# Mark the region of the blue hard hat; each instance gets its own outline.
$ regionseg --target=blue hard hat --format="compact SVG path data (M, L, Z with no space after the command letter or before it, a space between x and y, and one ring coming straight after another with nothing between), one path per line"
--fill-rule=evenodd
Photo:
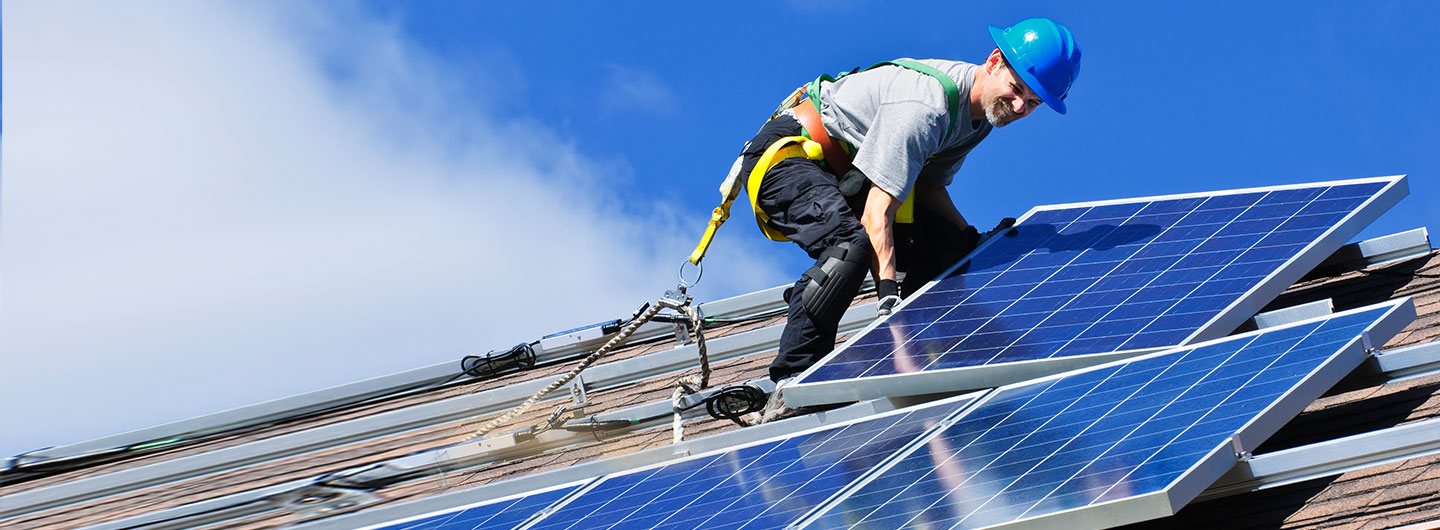
M1006 29L990 25L989 30L998 48L1017 74L1039 97L1060 114L1066 114L1065 98L1079 71L1081 54L1078 45L1069 29L1047 18L1027 18Z

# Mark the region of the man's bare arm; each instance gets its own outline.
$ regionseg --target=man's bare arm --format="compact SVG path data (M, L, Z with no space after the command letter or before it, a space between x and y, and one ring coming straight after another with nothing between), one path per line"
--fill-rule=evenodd
M894 218L901 202L887 192L872 184L869 189L861 221L870 240L873 251L871 270L875 281L896 279L893 227Z

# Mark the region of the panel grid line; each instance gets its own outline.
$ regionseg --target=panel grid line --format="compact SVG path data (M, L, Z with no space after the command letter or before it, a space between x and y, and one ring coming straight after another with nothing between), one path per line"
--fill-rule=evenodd
M1166 404L1156 408L1155 412L1151 413L1145 420L1138 422L1128 431L1118 439L1123 440L1128 439L1132 436L1148 423L1154 420L1169 407L1186 395L1186 392L1177 392L1174 397L1169 400ZM1124 402L1134 397L1144 390L1150 385L1160 378L1160 375L1167 373L1181 363L1177 362L1169 366L1144 386L1135 389L1126 399L1116 403L1107 413L1099 418L1086 429L1088 431L1090 427L1097 425L1111 415L1111 413L1123 406ZM1052 495L1059 491L1065 484L1084 474L1085 471L1090 469L1090 464L1079 469L1073 474L1063 481L1058 481L1056 487L1049 492L1047 496ZM1247 347L1255 342L1261 335L1257 335L1235 350L1227 357L1227 361L1233 359L1244 351ZM1223 363L1219 363L1208 371L1206 375L1197 380L1194 384L1190 385L1189 389L1193 389L1197 385L1205 381L1207 377L1222 369ZM1094 460L1098 460L1110 454L1119 445L1118 443L1107 448L1100 454L1096 456ZM1020 515L1022 517L1034 510L1039 505L1037 504L1029 508ZM1104 492L1107 493L1116 486L1113 485ZM1239 388L1234 391L1238 392ZM1044 461L1048 462L1049 458ZM1140 465L1144 465L1143 461ZM1297 340L1297 345L1300 343ZM1171 442L1175 441L1172 438ZM1062 452L1057 450L1057 453ZM1138 465L1135 467L1138 469Z
M915 338L921 335L925 331L933 327L974 297L978 295L981 290L992 285L1003 277L1005 273L1014 270L1023 262L1025 258L1017 258L1014 262L1003 269L991 279L977 288L975 293L961 299L959 303L925 325L912 336L896 346L896 352L915 342ZM1093 206L1087 209L1073 220L1066 223L1048 242L1056 237L1064 230L1083 219L1085 215L1094 210ZM1013 300L1005 308L997 312L986 320L986 324L992 322L1003 314L1005 310L1010 308L1023 299L1025 295L1021 295ZM1054 272L1025 293L1028 294L1039 288L1044 282L1060 272L1063 267L1057 267ZM1047 247L1039 244L1034 250L1027 251L1024 256L1028 257L1039 254L1040 249ZM981 324L973 331L966 334L961 340L974 336L985 324ZM878 364L866 370L861 376L869 376L871 372L880 366ZM1067 265L1080 258L1080 253L1066 263ZM924 369L934 365L935 361L931 361ZM1125 219L1131 219L1136 214L1132 214Z
M1341 241L1346 233L1403 190L1403 178L1368 179L1217 193L1160 200L1139 199L1080 207L1031 210L1013 230L982 245L965 262L945 272L894 312L803 373L792 389L798 403L819 404L906 391L900 380L915 380L919 392L983 387L989 381L1011 382L1064 369L1184 344L1238 322L1237 310L1259 304L1278 284L1299 276L1301 259L1313 259ZM849 380L868 380L852 390L831 384ZM953 384L938 376L953 372L962 377Z
M1325 327L1322 325L1315 325L1306 334L1285 350L1285 352L1275 356L1263 369L1253 372L1250 378L1244 383L1231 390L1225 399L1221 400L1219 405L1205 412L1201 417L1171 438L1167 444L1172 444L1183 437L1198 425L1217 411L1231 399L1268 369L1302 344L1317 332ZM1138 464L1119 481L1105 490L1098 498L1103 498L1126 479L1130 478L1141 467L1153 460L1160 453L1156 452L1152 454ZM1237 355L1244 351L1244 347L1238 349L1232 356ZM1262 337L1257 334L1247 345ZM1219 370L1220 366L1216 366L1215 370ZM1177 395L1177 400L1181 397Z
M741 529L763 516L782 501L793 497L794 491L787 493L784 498L769 506L741 525ZM823 472L809 478L794 490L798 491L823 476ZM746 492L747 494L763 487L776 477L773 476L768 478L750 490ZM889 428L875 433L868 441L871 443L887 432ZM706 524L719 515L719 511L717 514L712 516L699 524L696 528L707 528ZM784 474L784 471L792 469L797 463L792 462L775 475ZM826 468L827 471L839 465L844 460L838 460ZM726 506L727 509L734 506L740 502L738 498ZM848 456L855 453L863 444L862 444L846 455ZM819 449L818 445L815 450Z
M1165 272L1169 272L1185 258L1192 254L1201 247L1198 245L1192 249L1178 259L1173 263L1150 280L1143 286L1133 292L1123 301L1110 309L1093 323L1085 328L1085 332L1091 329L1097 324L1123 306L1124 303L1129 301L1140 294L1141 290L1154 284ZM1233 224L1237 220L1244 215L1244 213L1249 211L1262 202L1265 198L1272 194L1268 193L1264 197L1260 197L1253 203L1245 208L1245 210L1220 227L1214 232L1217 234ZM1276 228L1266 232L1265 236L1256 239L1256 243L1237 253L1236 257L1225 265L1234 264L1244 253L1249 251L1265 237L1273 233L1281 225L1276 225ZM1191 294L1198 290L1200 285L1205 284L1202 281L1184 295L1174 300L1166 310L1158 314L1164 315L1169 309L1174 307ZM1079 339L1084 333L1084 330L1065 342L1066 345L1070 344ZM1213 280L1223 269L1223 267L1217 267L1215 272L1210 275L1205 281ZM1140 329L1137 333L1143 333L1150 326L1154 324L1155 320L1151 320L1144 328ZM1195 208L1186 213L1187 218L1192 213L1200 208L1205 203L1203 202ZM1307 204L1313 203L1314 199L1311 199ZM1152 242L1147 242L1145 246L1149 246ZM1056 352L1063 350L1063 346ZM1317 198L1323 194L1317 194ZM1168 227L1165 231L1169 231ZM1095 281L1098 283L1099 279Z
M1062 453L1065 448L1069 447L1077 441L1080 435L1090 431L1090 429L1100 424L1117 410L1124 406L1128 401L1147 389L1163 376L1169 373L1181 364L1178 362L1167 366L1143 385L1139 385L1123 399L1116 402L1105 412L1088 425L1078 434L1056 450L1055 454ZM1166 404L1156 408L1155 412L1142 421L1136 423L1132 429L1119 438L1124 440L1137 431L1144 425L1158 416L1161 412L1184 396L1185 392L1178 392ZM1192 384L1191 388L1203 381L1209 376L1221 369L1223 363L1214 366ZM992 497L976 509L975 513L1016 484L1018 480L1007 485L998 492L996 496ZM1257 335L1229 355L1227 361L1234 358L1259 336ZM1026 472L1032 471L1049 462L1054 458L1054 453L1039 461ZM1095 459L1103 457L1117 445L1113 445ZM1086 468L1082 468L1069 478L1072 479L1080 475ZM1052 494L1060 489L1059 485L1050 493ZM1116 375L1123 371L1123 367L1116 371ZM1034 509L1033 505L1026 513ZM1096 384L1097 389L1101 386Z
M1072 343L1087 331L1093 327L1111 313L1123 306L1124 302L1128 301L1135 296L1139 294L1140 290L1147 287L1160 277L1160 275L1174 267L1173 263L1171 267L1167 267L1166 271L1162 271L1149 281L1146 285L1134 290L1134 292L1123 301L1113 307L1103 315L1098 318L1083 330L1081 332L1074 334L1074 337L1066 341L1065 344L1056 349L1057 352L1063 349L1065 345ZM1072 308L1079 296L1090 292L1090 289L1099 284L1101 280L1105 279L1108 275L1123 264L1129 257L1118 261L1114 267L1104 275L1094 278L1091 282L1090 286L1078 293L1062 306L1051 313L1051 316L1041 321L1040 325L1053 318L1055 314L1068 308ZM1006 352L1013 348L1015 343L1017 343L1026 336L1040 328L1039 323L1035 326L1027 330L1018 337L1010 344L1000 351L996 352L991 358L986 361L988 363L998 358ZM1156 236L1156 238L1141 245L1132 256L1139 253L1148 248L1165 233L1169 232L1174 226L1173 225L1162 230L1161 234ZM1185 215L1188 216L1203 206L1206 202L1202 201L1186 211ZM1134 218L1135 215L1139 215L1140 212L1144 211L1144 207L1125 220L1127 221ZM1056 271L1051 277L1055 274L1059 274L1063 267L1055 269ZM1075 259L1078 259L1084 252L1078 253ZM1180 260L1176 259L1176 264L1178 264ZM1075 262L1072 259L1070 263Z
M771 448L762 455L753 459L745 464L736 474L742 471L750 468L750 466L762 460L764 456L771 454L782 446L784 442L774 442ZM677 515L686 508L690 507L696 502L704 498L704 493L696 496L679 509L673 512L664 519L656 523L656 526L659 526ZM745 492L748 493L768 483L773 476L763 481L750 490ZM705 528L704 523L709 521L718 515L718 511L717 514L713 515L697 526L697 528ZM728 508L738 502L738 498L730 504L726 506ZM717 455L717 460L724 457L722 455ZM707 493L716 490L713 486ZM615 523L618 525L625 520ZM788 465L785 469L789 469ZM878 436L880 432L875 435ZM809 456L807 453L805 456Z
M956 487L962 486L968 483L972 479L978 477L993 464L1000 461L1032 436L1041 431L1048 425L1059 418L1073 407L1080 404L1084 398L1092 395L1103 387L1104 383L1124 373L1124 365L1113 371L1100 382L1091 387L1086 393L1076 398L1062 410L1054 415L1034 431L1027 435L1010 448L1003 451L989 464L973 473ZM1083 434L1106 419L1116 410L1123 406L1126 402L1146 389L1152 384L1176 368L1181 363L1177 362L1170 365L1159 371L1143 385L1138 385L1123 399L1116 401L1108 410L1093 421L1058 449L1054 453L1059 454ZM1161 412L1167 406L1179 400L1185 393L1179 392L1164 405L1157 408L1155 413L1145 420L1137 423L1134 428L1121 438L1127 437ZM987 505L1018 483L1018 480L1006 485L974 510L971 514L977 513ZM965 449L970 447L982 440L984 436L979 436L952 454L952 458L958 458ZM1021 476L1032 471L1049 462L1053 454L1041 460L1024 472ZM1213 367L1203 376L1197 380L1195 384L1205 380L1205 377L1220 369L1221 365L1217 364ZM1244 348L1237 349L1228 356L1227 360L1235 357ZM1255 340L1258 336L1246 341L1247 345ZM943 498L931 503L931 507L940 502ZM907 523L913 522L915 518L911 518ZM997 422L997 427L1004 422ZM1027 404L1034 401L1033 397ZM966 515L967 520L971 515ZM921 516L917 512L916 517ZM964 519L959 522L963 523ZM1038 398L1040 394L1035 397Z
M1054 272L1052 273L1024 295L1017 298L1003 309L997 312L995 316L990 319L992 320L1002 315L1010 308L1021 301L1025 296L1039 288L1052 278L1061 273L1065 268L1074 263L1091 250L1087 249L1078 253L1077 253L1075 257L1065 263L1067 264L1055 268ZM1027 330L1019 336L1004 348L997 352L984 362L987 363L991 362L998 358L1006 351L1013 347L1015 343L1017 343L1036 329L1039 329L1039 326L1049 319L1054 318L1054 314L1059 311L1064 309L1064 305L1060 309L1050 313L1051 316L1047 317L1035 326ZM1146 209L1142 207L1132 214L1126 217L1125 221L1120 222L1117 226L1122 226ZM1083 214L1075 220L1066 224L1064 228L1056 231L1057 233L1056 238L1065 229L1077 222L1084 217ZM1096 278L1092 281L1091 286L1098 283L1105 276L1101 276ZM1150 242L1148 242L1136 250L1137 253L1142 250L1150 244ZM932 366L939 360L937 359L932 361L927 367ZM1119 262L1117 262L1116 267L1125 261L1123 259ZM1072 300L1064 304L1067 306L1073 302L1073 297ZM977 328L976 333L979 329L983 329L983 326ZM1017 260L1017 264L1022 260ZM1190 211L1194 211L1193 207ZM1197 203L1197 208L1200 206ZM1046 248L1042 246L1041 248Z
M1025 259L1019 258L1003 270L992 279L976 289L976 293L961 299L960 303L929 323L916 333L916 336L928 329L934 326L939 322L944 320L944 317L952 313L967 301L979 294L980 290L993 284L1001 278L1005 273L1015 269ZM1025 295L1021 295L1014 300L1003 309L997 312L986 321L987 324L993 321L1001 315L1008 309L1023 299ZM1055 271L1048 276L1025 293L1027 294L1031 293L1046 281L1058 274L1063 267L1057 267ZM1085 214L1083 213L1075 219L1065 224L1064 228L1057 230L1057 234L1080 220ZM1025 257L1036 255L1040 249L1045 248L1044 244L1036 247L1036 249L1026 252ZM914 342L914 337L906 339L904 343L897 345L897 349L902 348L909 344ZM976 327L975 331L968 333L964 338L968 338L979 332L984 326L984 324ZM1072 263L1081 256L1078 254L1066 264ZM1085 213L1088 213L1094 209L1087 209ZM1133 217L1133 213L1127 220ZM869 375L868 371L863 375Z
M1077 404L1084 398L1091 395L1100 388L1102 384L1120 373L1119 369L1115 370L1105 377L1100 384L1096 384L1061 410L1053 415L1038 427L1021 438L1008 448L1000 452L995 458L967 477L955 487L964 486L1010 454L1016 448L1021 446L1028 440ZM984 439L983 435L977 436L960 449L953 452L950 458L936 465L937 470L946 464L960 457L963 451ZM1025 403L1028 405L1044 394L1044 390L1042 390ZM1003 420L998 422L991 428L985 431L986 434L1004 424ZM1007 419L1024 409L1023 405L1007 416ZM916 516L906 521L906 525L912 522L921 514L917 512ZM872 515L879 512L873 512L860 520L861 524ZM931 503L930 508L942 501L943 497ZM900 490L892 500L902 494L906 490Z
M1048 380L1007 386L904 452L802 522L809 528L872 527L984 527L1050 516L1049 524L1064 528L1068 517L1136 522L1136 517L1182 504L1225 470L1218 460L1231 439L1246 433L1264 435L1254 425L1281 422L1304 407L1302 401L1321 391L1309 382L1337 380L1361 361L1351 346L1364 334L1381 328L1390 334L1404 325L1389 317L1400 304L1387 304L1077 371ZM1082 508L1107 515L1077 515Z
M1025 401L1025 403L1006 414L1003 419L997 421L978 435L972 443L981 439L987 434L1004 425L1006 420L1021 412L1027 406L1043 395L1045 390L1052 388L1057 383L1061 380L1057 379L1050 380L1048 385L1036 392ZM919 445L915 445L897 453L891 462L897 462L907 457L921 447ZM963 420L963 416L951 418L936 429L936 434L952 427L958 422ZM882 472L887 469L886 464L878 467ZM863 486L867 481L857 481L858 486ZM929 441L933 441L934 435L925 436ZM985 402L976 403L976 407L985 405ZM864 521L864 518L860 521L856 521L856 525ZM896 497L903 492L903 490L896 493ZM991 393L991 398L999 397ZM936 465L937 469L944 463Z
M798 460L790 463L775 474L756 484L744 493L747 494L763 487L776 477L793 468L798 462ZM684 506L675 511L657 524L657 526L674 517L700 499L704 498L703 494L697 496ZM696 528L706 528L705 524L719 515L720 511L698 524ZM822 446L818 444L814 449L801 455L802 459L810 456L816 451L820 450ZM873 441L885 433L888 429L879 431L870 437L867 441ZM746 524L764 515L770 509L767 506L765 510L748 520ZM773 452L781 446L783 442L777 442L770 450L765 453L767 455ZM800 487L802 488L814 480L821 475L817 475L806 480ZM760 461L764 456L753 459L744 467L748 469L750 465ZM725 506L729 508L740 502L739 497ZM839 460L836 463L826 467L826 471L839 464ZM780 500L782 501L791 497L788 495ZM711 488L708 492L715 491Z
M802 518L825 500L896 456L897 452L944 425L944 420L973 403L975 398L960 397L913 409L799 434L785 438L600 478L593 488L579 494L533 525L538 529L581 528L661 528L668 529L769 527Z
M1175 300L1165 311L1161 313L1163 315L1168 314L1169 309L1172 309L1182 301L1187 298L1192 294L1199 290L1200 286L1211 281L1218 277L1221 272L1224 271L1226 266L1234 265L1244 254L1253 250L1268 237L1278 231L1281 226L1284 226L1283 223L1278 225L1273 229L1265 233L1265 235L1257 238L1256 242L1237 254L1236 257L1229 261L1223 266L1217 267L1214 272L1203 281L1190 290L1182 297ZM1306 202L1306 206L1301 208L1302 211L1325 194L1323 192L1316 195L1316 197ZM1138 333L1143 333L1157 321L1152 321L1146 325L1146 327L1141 329ZM1264 198L1262 198L1255 203L1257 205L1263 202ZM1225 225L1228 226L1235 221L1230 222ZM1253 205L1247 209L1247 211L1254 207ZM1334 188L1326 188L1327 191ZM1223 227L1219 230L1224 231ZM1271 195L1268 193L1267 197Z

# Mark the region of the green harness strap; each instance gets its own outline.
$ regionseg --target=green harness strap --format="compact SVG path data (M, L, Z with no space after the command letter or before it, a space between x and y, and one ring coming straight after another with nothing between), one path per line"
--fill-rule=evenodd
M946 145L958 122L957 117L959 113L960 97L958 88L953 79L936 68L917 61L902 59L892 61L882 61L860 71L867 71L881 66L892 65L908 69L928 75L935 79L940 83L944 90L948 104L949 125L940 145ZM844 72L835 77L823 73L814 81L808 84L806 88L807 97L817 110L821 111L819 94L821 82L832 82L853 72Z

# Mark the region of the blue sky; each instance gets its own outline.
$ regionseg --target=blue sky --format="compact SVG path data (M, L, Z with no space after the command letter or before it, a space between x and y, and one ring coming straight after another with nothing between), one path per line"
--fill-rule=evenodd
M0 432L0 455L77 441L460 357L626 313L669 287L718 198L716 187L739 149L784 95L817 75L904 56L981 60L993 46L984 27L1044 14L1072 28L1083 50L1083 68L1064 117L1045 109L988 137L972 154L950 190L966 217L983 227L1036 205L1409 173L1412 194L1364 233L1373 236L1440 223L1440 192L1435 184L1440 117L1434 98L1440 6L1432 2L1128 3L889 3L854 1L815 3L569 3L558 9L516 2L424 2L251 2L86 4L6 3L3 15L3 191L0 195L0 348L10 369L0 375L0 402L29 404L0 411L5 424L33 427ZM797 248L764 240L739 204L709 256L699 298L711 300L788 282L809 264Z
M641 201L659 196L679 203L697 222L712 205L714 186L742 143L787 91L823 71L835 72L899 56L981 60L993 46L985 24L1007 25L1028 16L1047 15L1073 29L1084 52L1082 73L1070 96L1071 112L1063 117L1046 110L996 134L974 153L951 192L978 225L1042 204L1406 173L1415 175L1414 195L1377 225L1381 232L1437 223L1440 211L1435 189L1423 181L1438 162L1431 149L1440 133L1440 107L1428 96L1440 77L1430 65L1440 45L1425 29L1440 21L1440 6L1428 2L1046 3L1004 3L961 9L952 2L911 3L843 2L844 8L824 13L760 2L718 10L677 7L619 10L609 3L580 3L540 15L527 6L463 2L376 2L373 9L397 21L420 42L459 63L497 61L501 72L521 72L524 90L510 95L510 112L542 118L573 138L580 150L599 156L623 156L635 176L615 183L618 190ZM755 230L730 228L726 237L753 237Z

